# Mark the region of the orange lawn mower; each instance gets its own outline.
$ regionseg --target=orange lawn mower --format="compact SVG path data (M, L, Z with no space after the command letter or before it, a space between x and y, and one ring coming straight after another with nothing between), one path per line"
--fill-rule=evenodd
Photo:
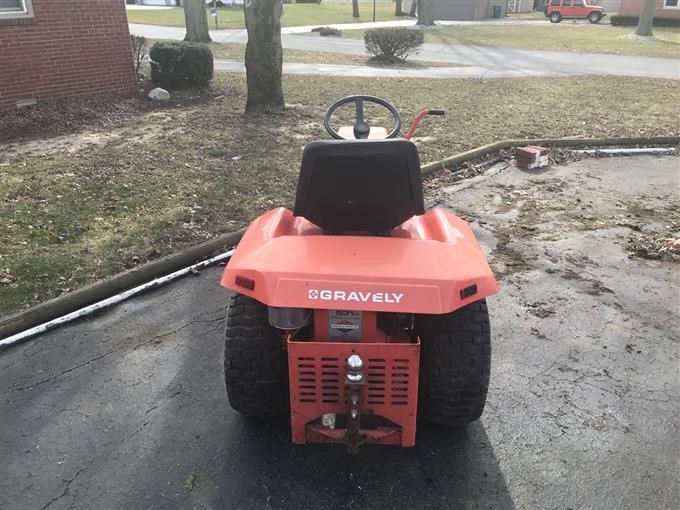
M334 103L325 114L325 127L334 140L310 142L304 149L294 208L275 208L253 221L242 238L221 279L221 285L234 292L228 305L224 364L227 392L231 408L248 416L265 418L290 413L293 443L343 443L352 454L363 444L415 446L417 418L452 427L479 419L485 406L490 370L490 326L485 298L498 292L496 280L468 223L443 208L425 212L418 149L410 140L419 122L427 115L444 115L442 110L425 110L416 117L405 139L397 138L402 122L395 106L377 96L348 96ZM370 126L364 117L364 103L376 103L388 109L394 120L393 131ZM333 129L330 117L341 105L355 103L355 125Z

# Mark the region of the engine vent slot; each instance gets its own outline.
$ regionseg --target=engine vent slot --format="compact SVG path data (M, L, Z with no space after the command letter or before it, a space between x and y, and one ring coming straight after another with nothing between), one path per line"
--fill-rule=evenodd
M301 403L314 404L322 403L327 404L337 404L344 397L344 393L340 360L336 357L329 357L297 356L296 361L298 375L297 394Z

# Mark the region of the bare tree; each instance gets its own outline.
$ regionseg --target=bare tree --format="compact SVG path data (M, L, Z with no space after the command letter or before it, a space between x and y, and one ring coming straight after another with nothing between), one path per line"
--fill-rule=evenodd
M405 14L402 9L402 0L395 0L395 16L401 16Z
M184 0L184 9L186 30L185 41L194 42L212 42L209 33L206 5L204 0Z
M418 0L418 14L417 25L431 26L435 24L434 15L434 5L433 0Z
M146 41L145 37L141 36L131 35L131 42L133 57L133 62L135 70L136 77L139 82L140 79L140 69L143 64L147 59L146 48Z
M656 0L645 0L642 9L636 31L634 35L648 37L653 37L652 27L653 25L653 21L656 5Z
M284 101L282 87L282 55L280 18L282 14L282 0L245 0L244 4L245 20L248 38L246 47L245 60L247 83L247 98L246 113L263 112L272 113L281 111L284 107Z
M411 0L411 3L409 11L409 16L411 16L415 17L418 4L418 0Z
M359 18L360 16L358 0L352 0L352 4L353 16L355 18Z

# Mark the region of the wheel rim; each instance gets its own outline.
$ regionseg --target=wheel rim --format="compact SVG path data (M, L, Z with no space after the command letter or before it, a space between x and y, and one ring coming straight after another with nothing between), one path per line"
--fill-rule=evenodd
M559 21L559 15L557 14L553 14L551 17L551 21L555 22Z

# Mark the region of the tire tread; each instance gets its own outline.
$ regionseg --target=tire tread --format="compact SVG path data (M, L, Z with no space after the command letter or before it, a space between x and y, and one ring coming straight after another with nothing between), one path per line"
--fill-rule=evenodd
M272 417L284 414L288 409L288 391L287 358L283 349L283 340L281 332L268 323L266 306L247 296L235 294L230 297L227 311L225 337L224 372L229 403L233 409L243 414L254 417Z
M481 415L485 405L489 382L491 351L489 318L486 300L479 300L453 312L441 315L423 315L418 318L422 338L421 359L420 407L419 414L424 420L441 425L460 425L477 420Z

